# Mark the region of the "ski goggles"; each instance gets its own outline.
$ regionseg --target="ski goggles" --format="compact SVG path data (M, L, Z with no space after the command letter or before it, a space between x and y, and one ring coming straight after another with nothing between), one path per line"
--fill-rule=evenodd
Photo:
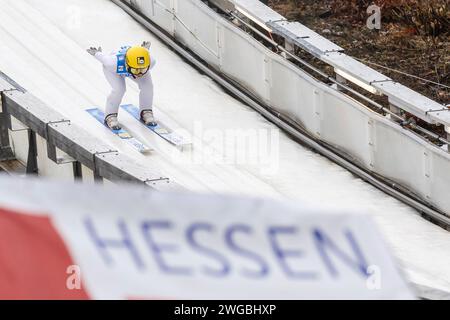
M149 71L149 67L145 68L130 68L132 67L128 68L129 73L133 74L134 75L144 75Z

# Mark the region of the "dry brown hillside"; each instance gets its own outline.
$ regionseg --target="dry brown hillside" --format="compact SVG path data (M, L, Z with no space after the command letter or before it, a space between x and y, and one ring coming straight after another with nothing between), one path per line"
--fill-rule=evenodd
M450 103L450 36L450 14L448 0L378 0L374 1L362 0L269 0L269 5L290 20L298 21L326 37L346 49L347 54L363 60L373 68L387 75L397 81L441 103ZM381 30L367 28L366 22L369 15L366 8L373 3L381 7ZM406 76L400 72L411 74L416 77ZM400 71L398 72L384 68L382 66ZM428 82L414 77L422 78L433 82Z

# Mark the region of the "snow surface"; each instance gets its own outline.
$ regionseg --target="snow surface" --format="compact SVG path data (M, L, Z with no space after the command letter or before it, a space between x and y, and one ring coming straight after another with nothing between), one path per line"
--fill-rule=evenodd
M114 4L107 0L0 0L0 69L36 96L103 141L147 166L159 168L164 174L188 189L198 191L236 193L298 200L310 205L354 211L372 216L410 281L450 292L450 253L450 234L420 217L416 211L374 188L333 163L296 143L257 113L228 95L212 81L195 70ZM83 110L94 105L103 107L109 88L103 76L100 64L84 51L87 47L100 45L107 52L126 44L138 44L147 39L152 41L152 53L158 60L153 72L156 116L172 126L183 128L192 135L193 148L181 153L143 127L123 111L120 115L119 120L137 136L157 150L150 155L142 155L113 135ZM236 145L219 137L228 129L249 130L261 137L270 136L274 138L269 155L251 158L257 162L223 161L224 157L233 160L235 155L246 155L250 145ZM123 102L138 104L138 90L131 82Z

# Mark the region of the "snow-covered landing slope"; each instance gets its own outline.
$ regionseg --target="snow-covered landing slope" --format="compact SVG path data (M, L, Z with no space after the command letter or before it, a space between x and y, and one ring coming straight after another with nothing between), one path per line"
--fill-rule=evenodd
M373 216L396 256L414 282L450 291L450 255L447 248L450 243L450 234L419 217L415 211L358 179L343 169L297 144L254 111L227 95L214 83L188 65L115 5L107 0L0 0L0 69L32 93L102 140L146 165L158 167L166 175L188 189L199 191L240 193L281 198L286 197L318 205L350 209ZM82 109L95 105L103 106L109 88L103 77L101 66L84 51L87 46L101 45L106 52L125 44L137 44L146 39L152 40L152 53L158 62L154 70L156 116L174 126L179 125L193 135L193 148L182 153L153 135L124 112L120 116L121 122L149 144L157 150L149 156L141 155L101 126ZM247 155L251 143L236 145L226 139L240 129L247 130L271 148L252 162L241 162L239 156ZM138 89L131 82L123 102L138 104ZM228 129L228 137L219 138ZM227 156L231 161L222 161Z

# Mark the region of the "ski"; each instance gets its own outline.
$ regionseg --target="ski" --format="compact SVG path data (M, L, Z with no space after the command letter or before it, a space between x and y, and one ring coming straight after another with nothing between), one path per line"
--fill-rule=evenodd
M191 143L184 141L183 137L173 132L168 128L163 125L158 123L156 126L149 126L151 125L145 126L149 129L165 140L174 145L180 147ZM139 111L138 107L130 104L120 106L136 119L144 125L140 119Z
M87 109L86 111L112 132L121 139L125 141L135 148L138 151L142 153L146 153L151 151L152 149L149 148L144 144L140 141L134 137L127 131L125 129L115 130L110 129L104 122L104 112L97 108L90 108L92 109Z

